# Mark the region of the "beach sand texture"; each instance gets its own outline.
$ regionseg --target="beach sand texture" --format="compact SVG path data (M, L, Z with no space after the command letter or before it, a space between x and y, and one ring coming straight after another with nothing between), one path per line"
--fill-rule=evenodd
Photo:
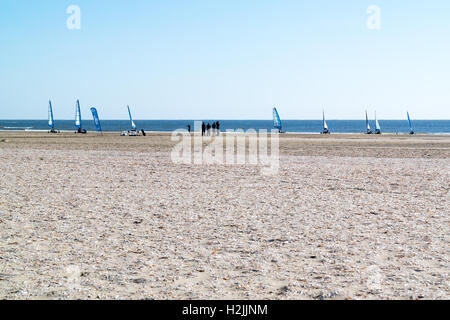
M342 135L283 135L280 139L280 172L274 176L263 176L259 167L251 165L179 165L171 162L170 153L174 145L169 134L151 134L146 137L121 137L117 134L90 134L83 136L71 134L49 135L45 133L0 132L0 298L13 299L412 299L449 299L450 177L450 136Z

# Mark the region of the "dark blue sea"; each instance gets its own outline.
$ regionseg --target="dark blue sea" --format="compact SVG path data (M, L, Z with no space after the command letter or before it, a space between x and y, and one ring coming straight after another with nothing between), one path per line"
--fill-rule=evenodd
M194 120L135 120L137 127L146 131L155 131L170 132L179 129L186 129L188 124L194 127ZM272 130L274 123L270 120L219 120L221 132L230 129L242 129L244 130L253 129L257 130L262 129ZM413 122L413 128L416 133L441 134L450 134L450 120L417 120ZM49 130L47 120L0 120L0 130ZM322 129L322 120L285 120L283 123L283 131L289 132L308 133L319 133ZM361 133L365 132L365 120L327 120L328 125L332 133ZM409 133L409 126L407 120L379 120L383 132L390 133ZM131 123L127 120L101 120L102 130L106 132L128 131ZM74 120L55 120L55 129L63 131L75 131ZM93 119L83 121L83 128L89 131L97 131ZM371 127L375 128L375 123L371 122ZM202 120L207 123L213 120Z

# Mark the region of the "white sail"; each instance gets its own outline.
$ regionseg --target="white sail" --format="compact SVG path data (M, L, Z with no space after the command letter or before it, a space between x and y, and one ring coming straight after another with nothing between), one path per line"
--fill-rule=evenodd
M325 114L323 110L323 127L324 131L328 131L329 129L325 118Z
M367 111L366 112L366 127L368 132L372 131L371 130L371 128L369 122Z
M51 101L49 101L48 118L48 124L50 128L54 128L54 125L53 114Z
M79 100L77 100L76 105L76 112L75 121L75 125L77 128L81 128L81 113L80 109Z

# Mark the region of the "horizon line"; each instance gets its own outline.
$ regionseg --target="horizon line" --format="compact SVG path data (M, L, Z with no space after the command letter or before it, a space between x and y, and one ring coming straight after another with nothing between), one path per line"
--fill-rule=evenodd
M134 121L273 121L273 119L222 119L218 118L214 119L207 118L201 119L147 119L137 119L133 118ZM48 121L48 119L44 118L42 119L0 119L0 121ZM323 119L281 119L281 121L323 121ZM413 118L412 121L450 121L450 119L429 119ZM333 119L330 118L325 121L367 121L364 119ZM379 121L408 121L408 118L400 118L398 119L376 119ZM100 119L100 121L129 121L129 119ZM73 119L54 119L54 121L76 121ZM89 118L84 120L85 121L93 120ZM375 119L369 119L369 121L375 121Z

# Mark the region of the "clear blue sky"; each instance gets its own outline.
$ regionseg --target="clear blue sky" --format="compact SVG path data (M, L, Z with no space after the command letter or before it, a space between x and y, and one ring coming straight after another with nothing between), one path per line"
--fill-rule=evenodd
M372 0L315 0L145 0L140 1L74 0L69 1L41 0L1 0L0 8L0 119L46 119L48 99L53 100L55 119L74 119L75 99L80 99L82 110L86 117L91 106L97 106L102 119L127 119L126 104L130 105L136 119L272 119L271 109L276 104L283 119L320 119L323 105L329 119L362 119L366 108L372 113L376 109L380 119L404 119L407 108L415 119L450 119L450 0ZM68 30L66 8L73 3L81 8L81 30ZM381 7L381 30L369 30L366 25L368 6L373 4Z

